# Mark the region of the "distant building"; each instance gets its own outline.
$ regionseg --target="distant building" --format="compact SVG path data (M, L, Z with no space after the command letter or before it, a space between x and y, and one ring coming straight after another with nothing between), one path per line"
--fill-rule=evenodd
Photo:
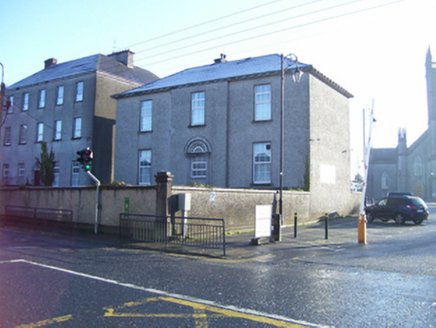
M12 105L6 113L1 131L2 141L0 147L1 185L21 185L25 184L40 185L39 167L36 162L41 152L40 142L47 142L49 151L51 148L55 155L55 186L74 186L90 184L92 180L84 173L76 159L78 150L89 147L94 151L93 174L104 183L111 183L113 176L114 144L114 136L116 112L116 101L110 98L112 94L122 92L156 80L157 76L146 70L133 66L133 52L127 50L105 56L98 54L59 64L55 58L46 59L44 69L14 84L7 88L7 95Z
M281 100L281 55L269 55L226 62L224 55L213 64L191 68L131 90L113 96L117 101L117 129L115 149L115 179L130 184L148 185L154 182L153 176L160 171L170 171L174 176L173 184L181 185L198 184L230 188L263 188L274 189L279 188ZM325 201L328 209L328 200L347 202L350 191L350 159L348 151L350 147L349 104L350 93L309 65L299 63L299 68L305 72L300 83L295 83L290 75L295 68L295 62L286 70L284 99L285 127L284 162L283 186L285 190L291 188L303 188L310 178L310 190L318 195L320 201Z
M369 167L368 173L367 198L379 199L385 197L388 192L408 192L428 200L432 200L436 199L436 88L436 63L432 61L432 55L429 47L426 57L427 98L428 102L428 129L409 147L407 147L407 135L405 129L399 129L398 136L398 146L395 148L371 149Z

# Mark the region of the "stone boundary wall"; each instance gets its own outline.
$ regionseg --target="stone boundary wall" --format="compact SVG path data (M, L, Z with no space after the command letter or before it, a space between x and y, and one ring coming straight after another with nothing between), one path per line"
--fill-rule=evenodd
M171 195L190 193L192 206L186 216L210 218L224 218L226 222L226 230L231 231L254 230L256 205L268 205L278 201L279 196L275 190L268 190L201 188L178 186L172 186ZM73 223L94 225L96 201L95 186L88 187L63 188L29 187L8 187L0 188L0 214L5 214L5 206L8 205L73 210ZM157 186L125 186L121 187L101 186L101 193L99 215L99 225L103 231L105 226L114 230L119 226L119 214L124 212L125 199L129 198L129 212L133 214L156 214L157 202ZM283 191L284 225L293 225L294 213L298 213L299 223L310 221L318 219L311 211L311 192L299 192ZM341 215L351 214L347 209L358 209L361 193L351 193L351 202L343 205L345 210L340 209L336 212ZM180 211L175 215L181 215Z
M228 189L210 188L198 188L178 186L173 186L172 191L173 195L184 193L191 193L191 209L186 216L200 217L224 218L226 221L226 230L254 230L256 205L267 205L274 204L275 198L278 206L279 196L275 190ZM306 192L295 192L283 191L283 201L285 224L289 224L293 223L294 213L298 211L299 222L303 222L310 219L309 211L310 205L310 193Z
M14 187L0 188L0 214L5 214L5 205L32 207L62 209L66 209L73 210L73 222L80 224L89 224L93 225L95 220L96 194L96 188L92 186L87 187L64 188L42 187ZM155 212L156 202L156 190L155 186L145 186L109 187L101 186L99 217L99 225L110 227L117 227L119 224L119 214L124 212L124 206L125 198L129 198L129 203L130 213L138 213L151 214Z

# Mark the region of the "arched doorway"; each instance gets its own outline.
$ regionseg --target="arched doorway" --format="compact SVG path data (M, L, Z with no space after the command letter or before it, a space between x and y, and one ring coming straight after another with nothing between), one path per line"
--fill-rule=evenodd
M185 148L185 154L189 160L189 166L188 179L192 182L198 182L204 185L210 184L210 159L211 149L210 145L206 139L200 137L196 137L198 138L191 139L187 144Z

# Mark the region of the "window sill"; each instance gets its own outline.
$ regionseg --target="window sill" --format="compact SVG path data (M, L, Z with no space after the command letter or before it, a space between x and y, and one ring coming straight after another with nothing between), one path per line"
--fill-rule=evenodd
M253 124L258 123L269 123L273 121L272 119L269 119L265 120L253 120L252 122Z
M202 127L206 127L206 124L199 124L197 125L189 125L188 128L195 128Z

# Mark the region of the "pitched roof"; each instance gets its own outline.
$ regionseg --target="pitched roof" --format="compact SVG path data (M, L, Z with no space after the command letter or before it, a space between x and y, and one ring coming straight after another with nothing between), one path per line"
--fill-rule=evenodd
M138 85L151 82L159 78L156 75L147 70L138 67L128 68L122 63L111 57L100 54L97 54L62 63L52 65L8 87L10 89L27 86L57 79L93 72L100 72L105 74L132 81L138 84Z
M223 80L228 80L244 78L269 74L278 74L281 70L281 55L275 54L256 57L250 57L245 59L232 61L221 62L208 65L190 68L131 90L126 91L122 93L111 96L117 99L149 93L162 91L183 86L204 83L208 83ZM312 65L301 63L297 64L301 70L305 72L310 72L329 84L347 97L352 97L351 94L313 68ZM287 67L287 70L295 69L295 62Z

